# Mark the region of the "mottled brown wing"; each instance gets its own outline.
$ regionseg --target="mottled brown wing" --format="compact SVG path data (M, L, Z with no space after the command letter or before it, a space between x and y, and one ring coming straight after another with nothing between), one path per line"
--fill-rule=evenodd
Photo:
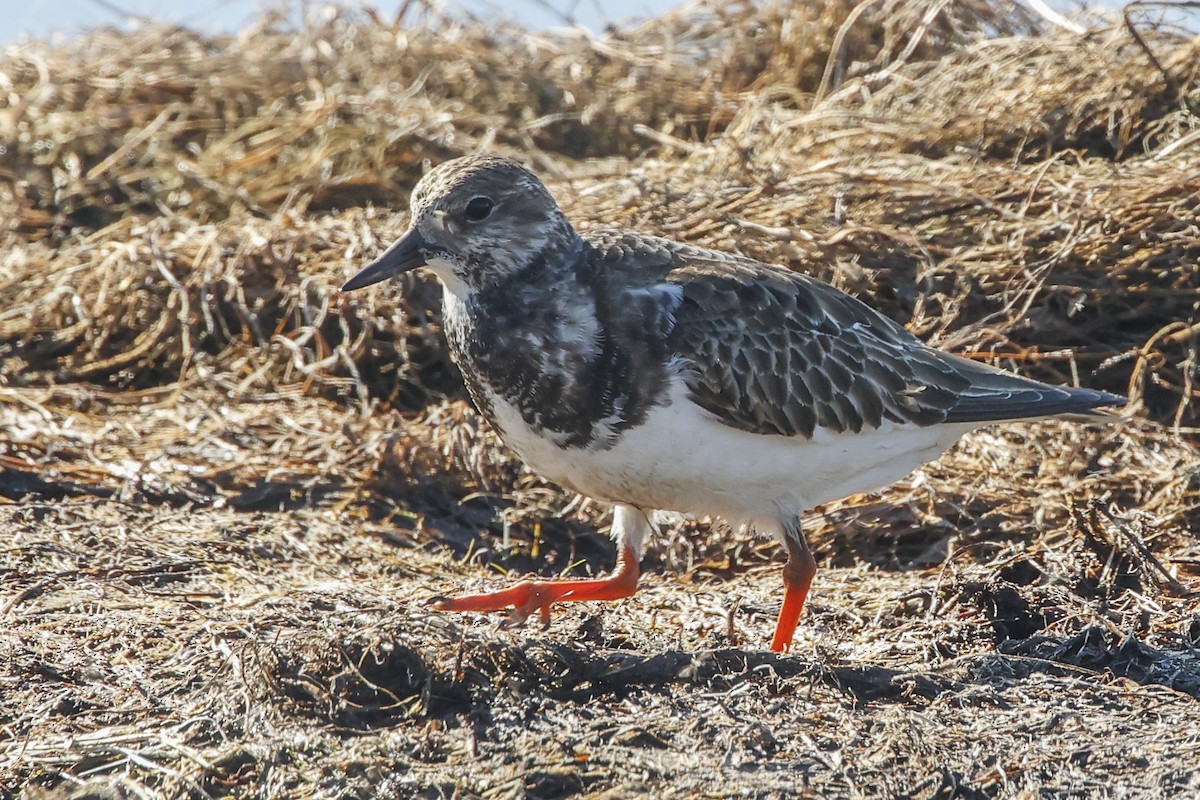
M928 425L943 421L969 382L903 329L848 295L801 275L745 263L711 265L690 261L672 272L668 279L682 288L684 296L676 313L672 341L678 353L691 364L686 380L696 403L733 426L754 432L811 437L818 427L840 432L879 427L884 420Z
M747 259L652 237L598 231L590 237L600 258L596 263L607 279L620 283L625 320L636 320L641 336L659 340L658 352L672 355L685 363L685 379L694 401L730 426L757 433L810 437L818 428L853 433L890 421L924 426L945 422L979 422L1086 412L1093 407L1120 403L1123 398L1091 390L1049 386L930 348L894 322L841 291L807 276Z

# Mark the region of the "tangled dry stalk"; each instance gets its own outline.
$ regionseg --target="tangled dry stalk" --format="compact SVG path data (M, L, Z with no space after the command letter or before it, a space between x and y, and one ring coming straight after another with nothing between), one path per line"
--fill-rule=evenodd
M1064 33L1020 5L953 0L829 0L812 4L705 4L599 34L487 27L412 4L396 19L342 9L307 18L298 30L270 15L235 37L207 37L177 28L95 32L69 45L10 45L0 62L0 506L11 541L0 553L0 794L40 797L433 797L818 796L1182 796L1200 790L1200 771L1180 754L1196 751L1200 674L1197 350L1200 330L1200 40L1145 23ZM805 520L824 567L796 654L780 659L758 650L778 598L774 548L703 521L671 521L650 553L648 589L624 605L566 611L550 632L497 633L492 621L435 617L418 604L432 592L486 580L481 570L577 574L611 565L602 509L546 483L518 464L470 410L441 341L436 292L426 281L343 297L334 288L400 229L408 191L427 164L485 148L531 162L579 226L624 225L789 264L863 297L939 345L1044 379L1128 393L1129 421L1106 429L1046 423L984 431L894 488L819 508Z

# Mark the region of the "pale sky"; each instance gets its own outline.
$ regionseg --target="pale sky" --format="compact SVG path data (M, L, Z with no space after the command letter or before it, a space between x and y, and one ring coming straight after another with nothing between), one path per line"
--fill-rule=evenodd
M317 0L0 0L0 45L18 41L26 37L40 38L65 37L99 26L130 27L135 17L159 19L208 33L236 32L265 8L318 9L328 3ZM609 23L653 16L683 4L686 0L441 0L447 10L462 10L484 20L507 18L537 28L562 26L566 18L597 31ZM1200 30L1200 7L1183 8L1149 8L1144 12L1147 22L1155 17L1182 24L1193 32ZM1046 0L1048 5L1071 16L1085 6L1104 8L1110 20L1117 17L1124 0ZM350 7L370 5L387 17L395 14L405 0L334 0L340 5Z
M263 8L321 7L324 3L311 0L172 0L3 0L0 4L0 44L19 41L23 37L47 38L55 34L70 35L89 28L107 25L126 26L132 17L147 17L176 23L207 33L232 32L241 28ZM611 22L652 16L681 4L681 0L446 0L446 9L462 9L482 19L507 18L535 27L559 26L564 24L563 15L553 13L553 9L560 9L579 23L596 30ZM350 7L370 5L387 17L395 14L404 0L372 0L368 3L347 0L338 4Z

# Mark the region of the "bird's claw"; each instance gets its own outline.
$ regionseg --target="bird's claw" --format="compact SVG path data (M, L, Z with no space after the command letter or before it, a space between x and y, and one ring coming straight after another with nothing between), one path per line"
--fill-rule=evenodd
M428 599L425 604L441 611L508 611L500 625L501 629L512 629L522 624L537 611L543 629L549 628L551 618L551 607L555 602L597 600L613 600L629 596L635 591L638 574L636 557L632 549L627 547L620 557L617 570L607 578L589 579L570 579L539 581L523 581L506 589L482 594L453 597L435 596Z
M528 612L523 612L519 607L514 607L508 611L500 622L498 627L502 630L510 630L521 626L526 620L528 616Z
M549 629L551 618L551 606L558 598L558 594L548 597L541 591L535 588L528 599L522 604L513 606L499 626L504 630L509 630L523 625L535 611L539 614L542 630Z

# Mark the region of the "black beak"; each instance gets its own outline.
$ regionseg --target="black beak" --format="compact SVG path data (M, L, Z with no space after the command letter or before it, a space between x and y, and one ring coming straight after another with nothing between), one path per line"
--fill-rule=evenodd
M428 246L417 230L412 228L396 241L383 253L341 286L341 291L345 292L360 289L382 281L386 279L416 269L426 264L423 252Z

